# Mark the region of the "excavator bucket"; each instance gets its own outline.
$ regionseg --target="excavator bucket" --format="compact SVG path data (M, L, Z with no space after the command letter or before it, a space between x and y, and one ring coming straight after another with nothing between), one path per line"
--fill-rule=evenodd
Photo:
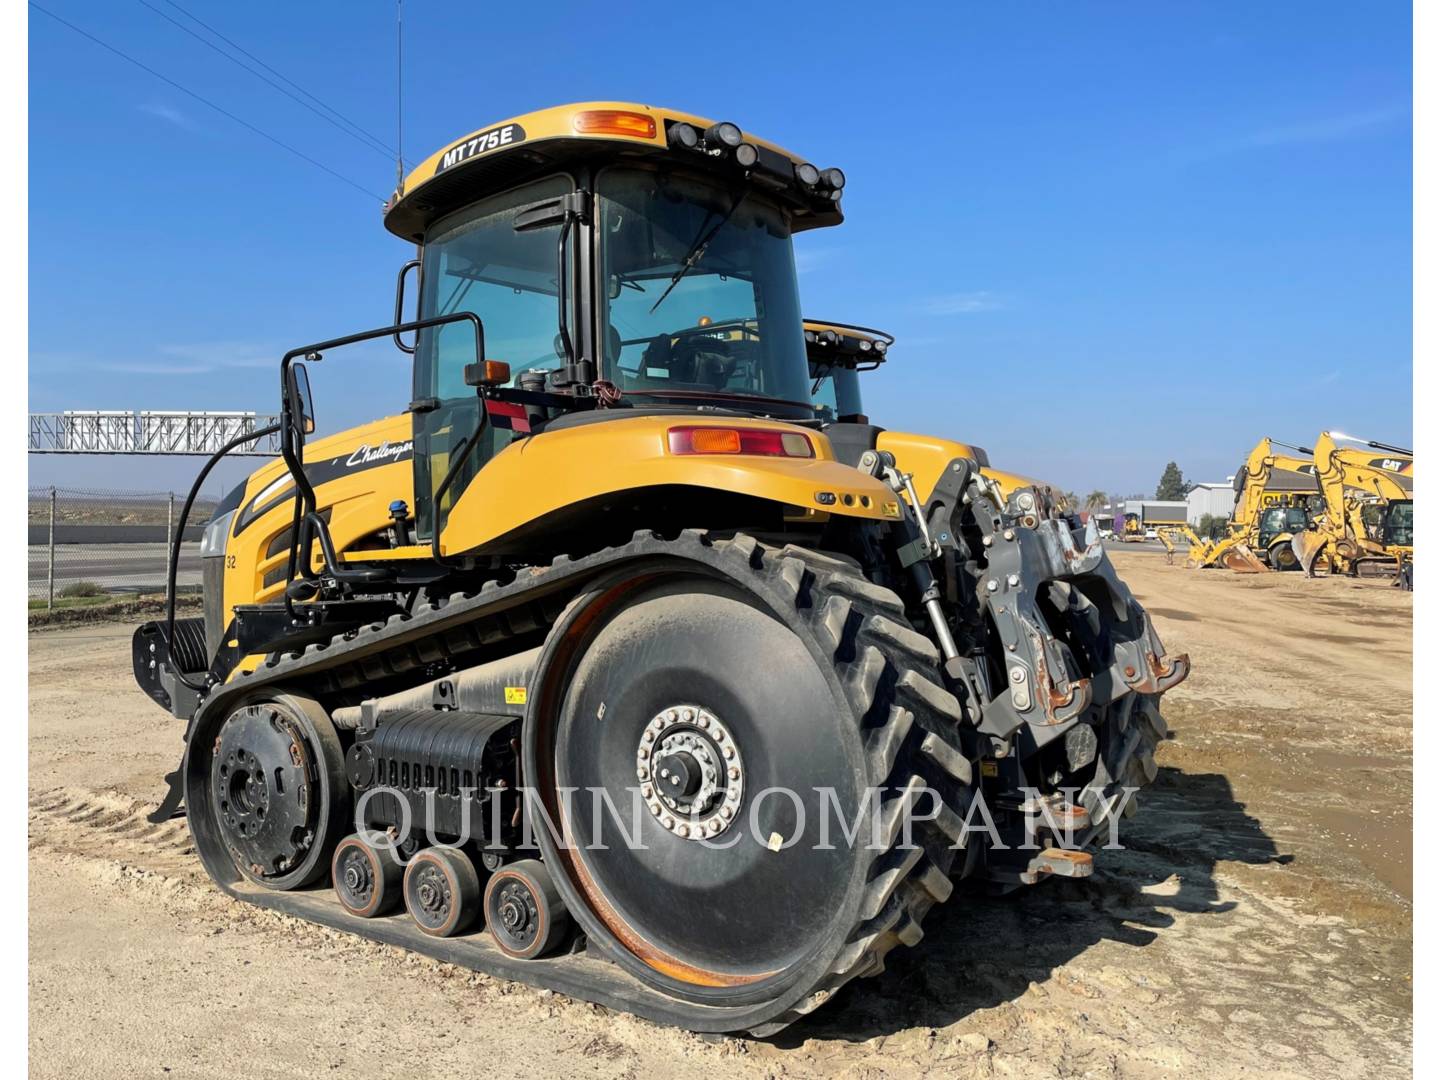
M1307 576L1313 576L1315 566L1326 546L1326 539L1319 531L1306 530L1296 533L1291 540L1291 547L1299 561L1301 568Z
M1270 568L1254 554L1248 546L1243 544L1238 544L1223 553L1220 562L1227 568L1239 573L1259 573L1268 572Z

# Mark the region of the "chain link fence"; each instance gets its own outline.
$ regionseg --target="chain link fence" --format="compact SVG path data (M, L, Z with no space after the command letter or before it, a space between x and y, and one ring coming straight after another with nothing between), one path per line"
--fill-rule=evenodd
M166 585L169 552L185 499L184 493L122 490L31 487L28 494L28 577L31 606L49 608L98 602L119 594L163 593ZM220 496L216 495L197 497L184 534L177 578L178 592L199 590L201 578L199 543L202 530Z

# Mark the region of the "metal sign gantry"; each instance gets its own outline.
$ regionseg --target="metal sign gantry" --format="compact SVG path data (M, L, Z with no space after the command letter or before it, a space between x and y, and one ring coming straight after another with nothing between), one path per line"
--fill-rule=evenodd
M278 423L278 416L238 411L169 411L67 410L59 412L29 414L28 452L36 453L183 455L212 455L233 438ZM273 433L231 452L238 455L271 456L279 453L279 436Z

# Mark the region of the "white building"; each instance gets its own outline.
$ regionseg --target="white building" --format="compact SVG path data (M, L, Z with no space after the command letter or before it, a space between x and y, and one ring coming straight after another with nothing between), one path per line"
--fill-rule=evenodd
M1224 482L1204 483L1197 484L1187 493L1187 521L1192 526L1199 526L1202 517L1209 515L1213 517L1228 518L1234 508L1236 493L1234 489L1233 477Z

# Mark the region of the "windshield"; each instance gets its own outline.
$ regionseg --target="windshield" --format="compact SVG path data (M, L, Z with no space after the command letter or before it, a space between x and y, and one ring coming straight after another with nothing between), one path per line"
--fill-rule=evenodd
M813 415L790 233L782 212L741 189L730 190L687 177L636 169L613 169L600 174L597 187L600 205L601 287L606 303L605 376L629 396L684 401L711 399L717 404L797 417Z
M860 392L858 374L855 369L841 365L811 364L812 386L812 399L817 415L822 421L831 422L841 418L863 415L864 411Z

